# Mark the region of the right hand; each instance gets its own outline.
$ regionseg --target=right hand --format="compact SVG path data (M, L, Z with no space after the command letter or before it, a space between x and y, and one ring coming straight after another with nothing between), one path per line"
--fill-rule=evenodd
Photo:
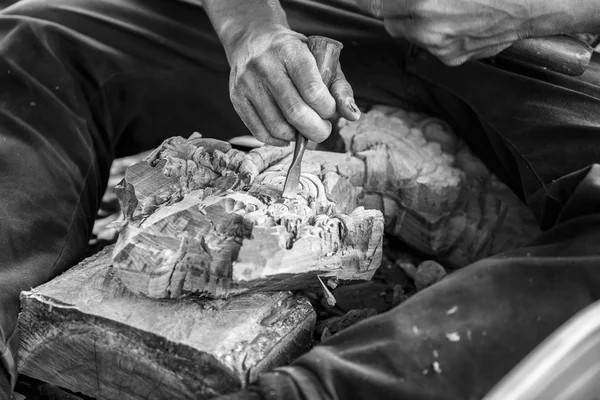
M338 70L329 90L323 82L314 58L307 46L307 38L281 25L264 25L260 27L248 27L245 31L227 51L231 67L230 84L230 95L234 108L253 135L262 142L277 146L285 146L295 139L296 129L308 139L319 143L327 138L331 132L331 124L327 119L332 117L337 110L344 118L354 121L360 117L360 112L355 104L351 87L345 78L338 63Z

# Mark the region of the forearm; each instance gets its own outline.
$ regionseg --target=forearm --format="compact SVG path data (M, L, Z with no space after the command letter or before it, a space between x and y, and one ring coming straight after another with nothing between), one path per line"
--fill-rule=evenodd
M288 27L286 16L280 4L279 0L201 0L204 7L218 36L222 43L228 56L240 38L247 34L251 34L253 26L278 25Z
M581 22L574 27L576 33L591 33L600 34L600 2L597 0L581 0L583 1L572 0L573 6L578 7Z
M600 33L600 2L597 0L552 0L551 2L543 1L536 1L530 8L529 20L526 22L525 33L530 33L534 36L541 36L558 34L563 33Z

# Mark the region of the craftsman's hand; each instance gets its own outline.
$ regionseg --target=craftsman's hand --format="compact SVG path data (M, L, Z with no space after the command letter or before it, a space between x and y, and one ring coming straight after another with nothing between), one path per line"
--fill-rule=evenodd
M447 65L459 65L470 59L486 58L495 55L520 39L550 35L565 32L579 32L589 26L586 21L586 12L593 12L593 4L597 0L524 0L520 1L508 0L356 0L362 9L376 17L384 20L385 27L392 36L405 38L430 52Z
M329 90L322 81L315 59L306 45L307 38L281 25L264 25L248 27L242 35L236 39L235 44L225 48L231 65L230 88L230 96L235 109L243 121L257 139L267 144L283 146L294 140L296 129L310 140L320 143L329 136L332 127L328 119L337 111L344 117L350 120L357 120L361 114L354 102L352 90L338 64L338 71Z

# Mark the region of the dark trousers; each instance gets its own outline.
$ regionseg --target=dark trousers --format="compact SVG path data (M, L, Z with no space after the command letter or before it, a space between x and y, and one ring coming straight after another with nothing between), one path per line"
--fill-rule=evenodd
M581 308L598 299L600 291L600 166L600 71L577 79L521 68L517 70L476 62L457 68L447 68L428 55L387 36L380 22L360 14L349 0L283 0L292 28L306 34L323 34L345 42L341 63L360 100L402 106L413 104L447 119L499 176L506 180L533 208L546 232L528 247L473 264L387 313L348 329L280 371L260 378L267 394L311 399L328 398L461 399L480 397L540 341ZM228 99L228 67L224 54L203 10L192 0L22 0L0 11L0 361L0 398L6 398L14 381L18 338L16 327L19 292L43 283L76 263L85 249L101 194L105 189L110 164L115 157L155 147L166 137L200 131L206 136L227 139L245 132ZM461 341L449 342L445 334L458 332ZM434 374L430 366L435 359L443 372ZM452 306L459 306L456 314L445 314Z

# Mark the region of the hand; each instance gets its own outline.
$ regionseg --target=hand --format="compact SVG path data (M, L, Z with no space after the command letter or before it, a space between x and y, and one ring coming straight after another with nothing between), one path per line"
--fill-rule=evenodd
M576 32L568 28L576 16L570 11L578 8L573 4L569 5L569 0L525 0L521 1L507 0L357 0L360 7L374 16L384 20L385 27L392 36L405 38L430 52L447 65L455 66L463 63L470 59L479 59L493 56L510 46L519 39L557 34L565 31Z
M284 146L295 139L296 129L311 141L321 142L327 138L331 132L331 124L327 119L332 117L337 110L342 116L350 120L357 120L361 114L356 106L350 84L346 80L338 63L338 70L329 90L323 82L314 59L306 44L307 38L283 26L265 26L263 23L261 27L248 27L243 34L227 52L231 67L230 86L230 97L235 109L245 124L256 138L262 142L278 146Z

